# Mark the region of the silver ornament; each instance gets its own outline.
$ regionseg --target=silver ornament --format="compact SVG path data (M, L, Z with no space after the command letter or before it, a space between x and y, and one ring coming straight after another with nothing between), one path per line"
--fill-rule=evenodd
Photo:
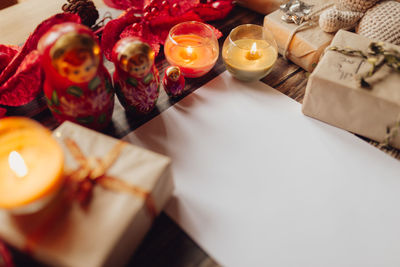
M307 15L310 14L313 6L305 3L299 0L291 0L285 4L281 5L280 8L284 13L285 14L281 17L283 21L287 22L288 23L295 23L296 25L300 25L304 20Z

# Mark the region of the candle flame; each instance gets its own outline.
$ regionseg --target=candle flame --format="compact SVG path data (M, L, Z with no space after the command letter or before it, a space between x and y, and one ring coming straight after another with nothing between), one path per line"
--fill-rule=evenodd
M253 42L251 49L246 53L246 57L247 59L252 61L255 60L259 59L261 56L260 52L257 50L257 46L256 42Z
M10 168L15 174L18 178L21 178L27 175L28 171L28 169L23 158L22 157L18 152L14 151L11 151L8 158Z
M182 49L180 53L180 57L184 60L184 62L188 63L194 61L197 57L197 56L194 50L191 46L188 46L184 48L186 49Z
M255 42L254 42L252 46L250 51L251 55L256 55L257 51L257 46Z
M185 49L187 50L188 57L191 57L193 52L193 48L189 46Z

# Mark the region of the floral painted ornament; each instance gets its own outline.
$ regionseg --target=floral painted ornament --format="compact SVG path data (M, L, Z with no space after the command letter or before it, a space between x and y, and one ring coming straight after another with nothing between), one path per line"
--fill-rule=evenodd
M184 91L185 87L185 80L178 66L169 66L165 71L164 76L162 81L164 89L168 95L168 96L173 97L178 97L182 95Z
M111 119L114 103L114 91L112 87L110 75L103 64L101 50L92 31L85 26L74 23L65 23L53 26L41 39L39 43L38 48L42 58L42 66L45 72L44 92L48 106L54 116L60 123L66 120L72 121L87 127L99 130L105 128Z
M117 42L113 49L112 58L115 65L114 79L114 83L117 95L121 103L127 111L131 112L146 113L150 112L155 107L159 94L159 88L160 84L158 71L154 63L155 52L148 44L138 39L132 38L124 38Z

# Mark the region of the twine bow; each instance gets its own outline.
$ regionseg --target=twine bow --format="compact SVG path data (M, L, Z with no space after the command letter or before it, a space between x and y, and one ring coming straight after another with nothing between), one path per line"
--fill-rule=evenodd
M73 192L82 206L88 205L91 199L94 186L97 184L105 189L120 192L126 192L144 199L149 213L154 219L157 213L153 198L150 193L137 186L131 185L120 179L108 175L107 172L118 158L123 148L126 144L125 142L119 141L109 152L106 156L100 159L91 157L87 158L82 152L76 142L67 137L64 141L71 154L80 166L77 169L71 172L67 173L67 181L72 184Z
M94 186L97 184L105 189L117 192L126 192L144 199L148 211L152 219L156 218L157 212L151 193L137 186L131 185L122 180L108 175L107 172L118 158L122 150L126 143L119 141L103 158L85 157L78 145L71 138L66 138L64 141L68 149L73 157L79 165L77 169L66 173L66 184L65 191L66 195L61 195L61 201L56 205L51 206L44 216L40 220L39 226L35 227L26 234L26 242L24 251L28 253L32 253L37 245L50 228L56 226L64 215L65 212L70 206L74 200L78 200L83 208L87 207L92 197Z
M313 27L317 25L317 21L319 17L319 13L330 7L334 5L333 3L329 4L322 5L322 6L316 9L312 10L313 6L312 5L308 5L303 2L299 0L290 0L289 2L280 6L280 10L284 12L284 15L280 18L287 23L293 23L297 25L291 32L287 41L284 47L283 53L283 57L286 61L289 48L295 34L300 31Z
M288 23L295 23L296 25L300 25L304 20L311 12L313 5L309 5L301 1L297 0L291 0L288 2L280 6L280 10L282 10L285 14L280 18L284 21Z

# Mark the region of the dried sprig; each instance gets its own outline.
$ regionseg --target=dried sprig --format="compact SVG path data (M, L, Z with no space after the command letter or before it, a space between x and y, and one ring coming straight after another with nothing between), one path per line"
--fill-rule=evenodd
M338 52L343 54L347 56L356 57L362 58L368 62L371 66L370 70L366 73L360 76L359 80L360 86L364 88L370 89L373 87L365 80L370 77L371 77L385 65L389 67L396 72L400 73L400 53L394 49L390 49L386 50L382 42L372 42L369 46L369 50L366 54L363 51L350 48L341 48L334 46L329 48L329 50Z
M384 139L381 143L380 142L378 148L389 148L391 147L391 143L395 137L399 134L400 130L400 116L399 116L396 122L392 126L388 126L386 131L386 135Z
M367 57L369 56L362 51L361 50L357 50L349 48L342 48L344 49L334 46L331 47L329 47L329 50L338 52L348 56L357 57L361 57L365 59L369 58Z

